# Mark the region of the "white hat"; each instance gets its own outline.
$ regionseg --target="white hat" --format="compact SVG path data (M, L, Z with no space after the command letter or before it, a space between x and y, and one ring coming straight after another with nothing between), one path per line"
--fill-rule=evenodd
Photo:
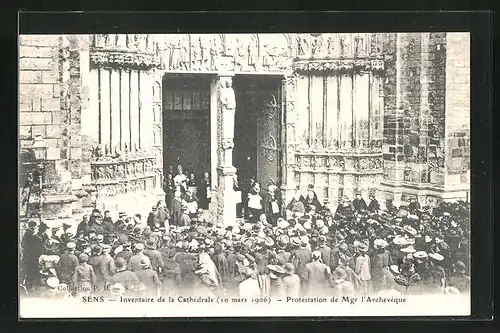
M418 251L413 254L413 256L414 258L419 259L424 259L428 257L428 256L427 252L423 251Z
M386 241L382 239L376 239L374 242L374 246L378 248L383 248L387 246L388 245L387 241Z
M67 248L70 249L74 249L76 246L77 245L73 242L68 242L66 245Z
M59 284L59 279L56 277L50 277L46 280L46 284L51 288L56 288Z
M437 260L435 261L440 261L444 260L444 256L438 253L429 253L428 256L432 259Z
M323 228L324 226L324 221L322 220L317 220L316 222L316 226L319 228Z
M445 288L445 293L448 295L458 295L460 294L460 290L458 288L451 286L449 286Z
M406 247L402 249L401 248L401 252L408 253L413 253L417 252L413 245L410 245Z
M391 272L397 274L399 274L400 273L399 268L399 266L397 265L391 265L390 268Z
M309 237L306 235L304 235L300 237L301 246L302 245L304 246L307 245L309 241Z
M408 243L406 239L400 236L396 236L395 238L394 236L393 243L396 245L407 245Z

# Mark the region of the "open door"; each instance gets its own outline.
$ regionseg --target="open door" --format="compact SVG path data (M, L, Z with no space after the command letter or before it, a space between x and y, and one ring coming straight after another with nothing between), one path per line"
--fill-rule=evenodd
M281 178L280 165L281 153L281 88L277 86L276 90L266 94L262 100L261 112L258 113L257 122L257 180L261 183L263 190L267 189L269 182L272 181L278 186Z

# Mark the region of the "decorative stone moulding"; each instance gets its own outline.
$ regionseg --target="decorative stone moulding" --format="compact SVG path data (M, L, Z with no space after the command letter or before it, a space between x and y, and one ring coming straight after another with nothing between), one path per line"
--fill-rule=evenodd
M294 71L299 73L316 72L329 72L337 74L357 73L372 72L378 74L383 74L385 69L383 60L375 59L321 59L315 60L310 59L306 60L298 60L294 62L293 67Z
M159 62L157 58L152 54L145 53L140 51L128 50L93 50L90 54L90 63L92 68L127 68L143 70L148 70L158 66Z
M117 159L113 159L95 160L91 162L91 181L100 196L109 196L147 190L152 190L154 186L155 171L154 166L154 157L150 156L132 157Z

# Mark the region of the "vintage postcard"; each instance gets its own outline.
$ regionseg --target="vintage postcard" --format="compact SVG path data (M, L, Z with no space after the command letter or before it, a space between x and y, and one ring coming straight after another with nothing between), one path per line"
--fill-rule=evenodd
M424 32L410 33L156 34L19 35L19 192L20 196L19 269L20 318L120 317L433 316L470 314L470 33Z

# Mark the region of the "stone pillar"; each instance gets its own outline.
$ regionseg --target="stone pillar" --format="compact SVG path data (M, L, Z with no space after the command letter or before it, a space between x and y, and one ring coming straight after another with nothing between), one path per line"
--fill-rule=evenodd
M295 125L297 121L297 114L295 106L296 94L296 77L294 74L290 74L283 79L282 84L282 101L285 115L283 136L284 140L283 176L281 189L284 209L293 196L297 185L295 179L295 172L296 160L295 156L296 142L296 132Z
M236 224L236 207L233 186L233 182L236 169L232 164L232 156L234 144L234 130L235 112L236 104L234 91L232 87L232 77L228 74L221 74L218 78L218 90L217 94L218 98L217 109L219 123L218 128L221 140L221 146L217 169L218 179L217 222L222 223L225 227Z

